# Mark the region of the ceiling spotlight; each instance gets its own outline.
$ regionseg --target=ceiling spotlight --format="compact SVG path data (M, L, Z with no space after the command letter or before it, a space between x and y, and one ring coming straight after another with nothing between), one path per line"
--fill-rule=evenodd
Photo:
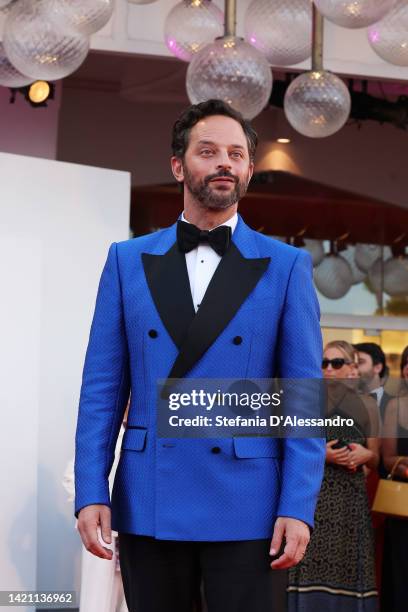
M21 93L27 102L33 107L47 107L48 100L53 100L55 96L55 84L45 81L38 80L27 86L16 88L10 88L11 94L10 103L15 103L17 94Z
M278 138L277 141L278 143L283 144L288 144L292 141L288 138Z
M36 81L30 85L28 91L28 96L30 101L35 104L40 104L45 102L49 98L51 91L50 84L46 81Z

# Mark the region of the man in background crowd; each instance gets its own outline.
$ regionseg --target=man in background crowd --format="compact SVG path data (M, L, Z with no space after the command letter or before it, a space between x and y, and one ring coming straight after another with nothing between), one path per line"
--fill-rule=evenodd
M384 389L384 383L388 373L388 369L386 365L386 358L384 353L380 346L375 343L359 343L354 345L358 353L358 367L360 375L360 379L365 392L376 396L377 404L380 411L381 421L384 421L385 408L391 397Z

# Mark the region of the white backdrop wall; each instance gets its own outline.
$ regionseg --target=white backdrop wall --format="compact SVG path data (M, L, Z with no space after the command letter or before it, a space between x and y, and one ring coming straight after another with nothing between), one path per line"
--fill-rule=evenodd
M0 524L0 590L20 589L79 590L80 541L74 527L73 509L62 486L63 472L74 451L74 436L83 362L100 274L111 242L128 239L130 188L129 173L0 153L0 241L3 291L0 303L1 361L2 382L0 386L2 417L0 440L0 484L2 492L2 520Z

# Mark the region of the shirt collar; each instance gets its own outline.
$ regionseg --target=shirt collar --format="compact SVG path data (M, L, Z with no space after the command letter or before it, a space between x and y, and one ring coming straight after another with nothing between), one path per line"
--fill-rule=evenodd
M220 225L228 226L231 227L231 233L233 233L236 227L238 220L238 214L234 212L234 215L230 218ZM181 220L190 223L185 217L184 215L184 211L183 211L181 216ZM215 226L217 227L219 227L220 226ZM215 227L214 228L211 229L215 229Z
M384 387L382 386L379 387L371 391L371 393L375 393L377 398L377 402L378 404L381 402L383 394L384 394Z

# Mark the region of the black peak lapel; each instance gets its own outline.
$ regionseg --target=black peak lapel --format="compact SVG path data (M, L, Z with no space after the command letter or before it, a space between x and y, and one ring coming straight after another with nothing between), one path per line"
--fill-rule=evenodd
M198 311L193 319L181 347L178 355L169 374L169 378L181 378L189 371L216 339L234 316L238 309L256 285L266 270L270 261L270 257L262 258L246 259L232 241L228 250L221 260L210 282Z
M146 278L152 297L161 319L169 334L178 348L182 346L188 329L195 314L184 253L180 252L176 242L164 255L142 254L142 261Z

